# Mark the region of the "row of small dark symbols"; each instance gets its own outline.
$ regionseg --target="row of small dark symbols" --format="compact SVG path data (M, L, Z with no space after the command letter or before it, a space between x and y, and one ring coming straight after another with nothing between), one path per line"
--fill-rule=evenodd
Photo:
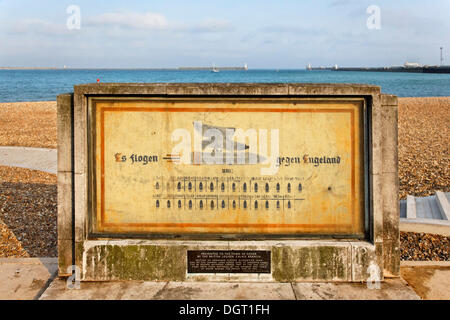
M244 200L243 203L243 209L247 209L250 207L251 201ZM207 201L203 202L203 200L199 200L199 208L202 209L207 205ZM266 209L270 208L269 202L267 199L266 201L262 200L263 204ZM255 200L253 204L253 209L257 209L259 208L259 204L258 200ZM215 209L216 204L213 199L210 202L210 207L211 209ZM221 209L225 209L226 207L226 203L223 199L220 205ZM233 200L231 205L233 209L237 209L237 204L235 200ZM189 200L188 205L188 209L193 209L193 204L192 200ZM178 200L177 204L178 208L182 209L182 201ZM276 200L276 208L280 210L280 200ZM156 200L156 208L160 208L160 200ZM171 201L167 199L167 208L171 208ZM289 199L287 202L287 208L290 209L291 207L291 202Z
M207 183L200 182L198 186L198 191L202 191L207 188ZM181 191L184 189L181 182L178 182L176 190ZM213 181L209 185L209 192L213 192L215 187ZM254 183L253 190L257 194L259 187L258 183ZM286 192L291 193L292 188L289 182L286 187ZM243 193L248 191L247 183L244 183L242 187ZM188 191L192 191L193 187L192 182L189 182L187 186ZM231 190L232 188L232 192L236 192L237 188L236 183L232 183ZM280 192L281 188L280 183L277 183L275 188L276 192ZM265 192L269 192L270 188L268 183L266 183L264 189ZM220 190L225 193L225 183L221 183ZM302 185L303 184L299 183L297 188L298 192L302 192ZM160 186L158 182L155 183L155 189L159 190ZM170 190L170 183L167 183L167 189Z

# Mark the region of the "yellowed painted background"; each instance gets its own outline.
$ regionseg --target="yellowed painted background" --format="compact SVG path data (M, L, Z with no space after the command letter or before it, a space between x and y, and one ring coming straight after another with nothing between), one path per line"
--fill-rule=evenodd
M203 233L297 234L363 234L363 205L362 116L362 101L258 101L168 101L159 100L124 101L96 100L95 105L95 126L96 224L94 229L100 232L175 233L180 234ZM173 163L163 159L172 149L176 142L171 142L170 136L175 129L184 128L194 134L193 121L201 121L205 124L221 127L268 129L279 129L280 139L280 157L299 157L302 161L289 166L281 165L275 176L261 176L260 171L262 164L248 165L190 165ZM303 161L305 157L340 156L340 164L321 164L317 166ZM132 155L158 155L158 162L131 164ZM116 161L122 156L127 157L125 162ZM192 190L187 190L189 181L194 186ZM232 173L223 173L223 169L231 169ZM232 183L236 183L236 191L232 191ZM269 192L265 191L266 182L269 186ZM191 210L188 205L190 200L193 204ZM204 190L198 190L201 182ZM245 182L248 190L242 190ZM258 183L258 191L253 187ZM231 205L236 201L236 209ZM177 189L180 181L182 188ZM225 189L220 190L223 182ZM270 204L267 210L266 201Z

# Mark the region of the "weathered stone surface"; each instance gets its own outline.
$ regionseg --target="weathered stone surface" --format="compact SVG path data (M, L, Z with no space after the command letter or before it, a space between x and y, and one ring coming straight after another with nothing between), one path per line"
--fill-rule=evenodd
M343 300L347 299L360 300L419 300L419 296L401 279L388 279L380 284L380 289L369 289L366 283L297 283L293 284L289 283L223 283L203 282L199 283L185 282L146 282L138 281L116 282L81 282L79 290L71 290L66 288L66 281L55 279L41 297L40 300L126 300L130 299L145 300L210 300L214 299L231 300L291 300L295 299L302 300Z
M58 149L57 168L58 172L70 172L73 170L72 165L72 98L72 94L62 94L57 97L57 141Z
M75 181L74 182L75 193L74 197L75 215L74 228L75 226L75 241L83 241L87 233L85 220L86 221L88 213L88 207L87 184L87 174L77 174L77 172L74 176Z
M287 95L353 95L368 96L380 94L380 87L372 85L356 84L337 84L305 83L290 84L246 83L143 83L93 83L74 86L75 96L98 94L107 95L166 95L214 95L218 94L223 95L274 95L278 94Z
M374 262L383 270L383 278L384 276L384 266L383 247L383 241L379 241L374 243L375 247L375 253L376 253Z
M73 254L74 254L75 261L75 265L82 270L83 266L84 245L84 241L77 241L75 238L75 250Z
M389 239L383 239L383 264L386 276L393 276L397 277L400 273L400 244L399 239L387 240Z
M272 275L275 281L285 282L298 281L351 281L351 249L349 245L336 243L337 244L326 246L318 246L290 247L286 246L274 247L272 250Z
M75 86L74 89L74 116L74 155L73 153L74 161L74 172L78 174L85 174L87 171L88 160L87 149L87 98L81 92L80 94Z
M297 283L293 285L296 296L298 300L420 300L420 298L402 279L388 279L381 283L380 284L380 289L369 289L366 283Z
M382 175L383 191L383 240L395 240L399 241L399 207L398 190L399 182L398 177L396 173L385 173Z
M73 221L72 220L72 172L57 172L57 186L58 192L57 196L58 206L58 239L72 240Z
M119 95L126 94L131 95L135 94L144 95L165 95L167 92L167 86L170 84L162 83L101 83L99 84L95 83L90 84L83 84L74 86L74 92L75 96L79 96L80 98L84 95L96 94L111 95ZM184 83L179 85L185 85Z
M382 165L382 173L398 173L398 111L397 106L382 106L382 154L383 158Z
M408 283L421 298L427 300L450 300L450 261L405 261L401 263L401 277L407 281Z
M398 170L398 115L397 98L394 96L382 96L382 148L383 166L382 164L383 208L383 246L384 266L386 273L392 276L399 276L399 265L400 261L399 256L399 204L398 193L399 189Z
M376 259L376 250L375 245L365 242L351 242L352 262L351 260L352 276L352 281L355 282L366 281L370 276L370 270L371 264L375 264L375 267L378 267L380 271L380 279L382 279L382 266L379 266L375 263Z
M208 283L170 282L166 287L155 295L153 299L162 300L195 300L199 299L204 300L213 300L217 299L224 300L295 300L295 296L290 283Z
M166 282L146 282L138 281L116 282L84 282L80 283L80 289L68 289L67 284L65 279L55 279L50 285L40 298L40 300L148 300L153 299L155 295L159 292L166 286Z
M67 276L71 275L71 271L67 271L72 268L71 267L73 264L72 257L73 259L72 246L73 240L71 239L68 240L64 239L58 239L58 275L61 276Z
M295 295L290 284L266 283L224 283L202 282L198 283L188 282L146 282L138 281L116 282L81 282L79 290L73 290L67 289L65 280L56 279L52 283L41 297L41 300L147 300L247 300L295 300Z
M383 194L382 175L371 175L372 183L372 192L370 196L370 204L372 208L372 219L373 241L378 242L383 240L383 200L384 202Z
M167 84L167 94L170 95L225 95L252 95L250 96L259 95L288 95L288 88L286 84L246 84L226 83L222 84L218 83L213 83L211 84Z
M380 92L380 87L371 85L355 84L324 84L320 83L314 84L308 84L298 83L296 84L288 84L289 91L289 95L358 95L365 96L378 95Z
M123 279L193 281L223 281L227 282L240 281L262 282L317 281L323 280L330 281L364 281L366 277L364 271L369 264L375 259L374 252L374 246L367 242L327 241L288 241L284 242L276 241L261 242L253 246L246 241L227 247L232 250L272 250L272 274L187 274L186 251L201 248L205 250L222 250L226 249L220 241L200 242L195 245L191 242L158 241L154 242L145 240L125 240L103 241L87 241L84 246L79 245L77 249L83 253L79 257L82 267L82 280L118 280ZM368 254L358 252L358 250L366 247ZM364 267L359 267L353 263L364 263Z
M381 106L374 104L371 110L371 131L370 158L370 173L375 175L382 174L383 164L382 150L383 138L382 129L383 127L382 123L383 119Z
M397 96L393 95L383 94L381 96L381 105L386 106L397 106L398 104L398 100Z
M57 161L58 165L57 180L58 196L57 194L58 208L58 271L60 275L67 275L67 269L72 263L73 220L72 219L72 193L73 183L72 179L74 167L72 166L73 150L72 122L73 118L73 94L62 94L57 97L57 116L58 154Z
M82 280L164 280L181 281L185 279L186 275L186 248L182 246L155 246L147 245L143 246L135 245L113 245L105 244L87 248L83 255L83 267Z

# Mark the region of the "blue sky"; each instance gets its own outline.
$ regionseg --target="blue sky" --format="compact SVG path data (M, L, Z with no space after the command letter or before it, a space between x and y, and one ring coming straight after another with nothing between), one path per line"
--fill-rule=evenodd
M218 66L230 66L248 64L250 68L304 68L307 63L314 65L369 66L399 65L407 61L415 61L425 64L439 64L439 46L444 46L446 63L450 64L450 0L397 0L393 1L337 0L271 1L261 0L223 1L205 0L187 1L172 0L158 1L124 1L0 0L0 66L111 67L156 67L209 66L213 63ZM69 30L65 24L70 15L66 11L69 5L78 5L81 11L81 29ZM366 22L370 15L365 11L371 4L380 7L381 29L367 29Z

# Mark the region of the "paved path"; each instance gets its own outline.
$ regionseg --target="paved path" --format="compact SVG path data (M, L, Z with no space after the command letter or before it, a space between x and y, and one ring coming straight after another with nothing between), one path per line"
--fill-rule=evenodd
M419 295L424 299L429 300L450 300L450 261L402 261L401 266L401 275L415 291Z
M331 300L351 299L376 300L382 299L389 300L416 300L420 298L407 284L403 279L388 279L382 283L380 289L368 289L365 283L232 283L206 282L139 282L135 281L117 282L81 282L79 290L70 290L66 288L66 282L61 279L55 279L40 297L41 300L70 300L74 299L85 300L111 299L116 300L130 299L173 300L209 300L213 299L226 300Z
M6 166L19 167L26 168L34 170L38 170L56 174L57 170L57 150L55 149L34 148L24 147L20 147L0 146L0 166Z
M57 259L53 258L0 258L0 300L25 300L38 299L47 288L50 283L57 275Z
M369 300L376 299L414 299L421 299L406 282L400 278L394 279L387 279L382 283L380 289L368 289L365 283L225 283L203 282L157 282L133 281L111 282L82 282L80 290L71 290L67 288L65 279L56 278L57 266L57 258L0 258L0 299L36 299L47 300L70 299L100 299L157 299L164 300L183 299L194 300L198 299L251 300L257 299L264 300L296 300L363 299Z
M375 289L368 289L365 283L224 283L202 282L156 282L134 281L112 282L82 282L79 290L67 290L66 281L56 277L57 269L57 258L0 258L0 299L36 299L47 300L70 299L177 299L188 299L192 300L201 299L219 299L232 300L237 299L250 300L254 299L287 300L308 300L361 299L365 300L418 299L450 299L450 261L433 261L419 262L401 261L401 267L402 278L385 279L379 290Z

